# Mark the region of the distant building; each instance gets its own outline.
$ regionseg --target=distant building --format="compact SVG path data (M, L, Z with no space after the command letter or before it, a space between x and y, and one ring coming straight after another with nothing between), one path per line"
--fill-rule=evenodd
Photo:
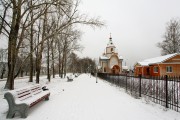
M162 76L166 75L171 76L180 76L180 54L178 53L173 53L175 54L171 54L167 55L154 58L144 60L140 62L137 62L134 67L135 69L134 74L137 76L141 74L143 76L147 76L145 77L152 76Z
M129 73L130 70L129 70L128 66L122 66L122 72L125 73Z
M99 57L99 72L106 73L110 73L117 74L122 73L122 63L123 59L122 56L119 56L116 48L112 41L112 39L111 34L109 40L109 41L107 45L106 49L102 56Z

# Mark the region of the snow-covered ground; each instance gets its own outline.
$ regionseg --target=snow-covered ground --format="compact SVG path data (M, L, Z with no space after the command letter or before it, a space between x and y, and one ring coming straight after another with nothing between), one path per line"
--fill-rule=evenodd
M41 78L41 84L46 84L49 89L51 93L49 101L43 101L33 107L29 110L27 120L47 120L45 119L52 120L180 120L180 113L168 109L168 110L161 106L150 102L146 102L145 100L141 99L136 99L127 94L124 90L111 85L108 83L99 79L97 84L95 78L86 74L82 74L71 82L67 82L67 79L61 79L58 77L54 79L49 83L45 76ZM0 120L5 120L8 108L8 105L5 99L3 99L4 92L3 88L5 84L5 81L0 81ZM17 80L15 82L15 89L19 87L23 87L27 85L33 83L28 83L28 77L23 79ZM17 120L22 119L17 115L13 119Z

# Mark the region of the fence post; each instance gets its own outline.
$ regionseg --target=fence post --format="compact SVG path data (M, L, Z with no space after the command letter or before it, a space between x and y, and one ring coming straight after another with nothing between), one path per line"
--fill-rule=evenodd
M127 91L127 73L126 75L126 93Z
M168 108L168 77L169 76L165 75L165 84L166 82L165 86L166 85L165 89L166 95L166 108Z
M108 73L106 73L106 81L109 81L108 77Z
M139 97L141 97L141 81L142 75L140 73L139 78Z

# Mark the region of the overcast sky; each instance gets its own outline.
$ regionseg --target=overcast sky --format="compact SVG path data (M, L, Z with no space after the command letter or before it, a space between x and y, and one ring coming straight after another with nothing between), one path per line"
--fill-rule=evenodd
M157 43L163 40L163 36L167 22L172 18L180 18L180 0L81 0L80 9L82 12L86 13L90 16L99 16L105 21L107 26L103 28L99 29L93 29L89 27L83 27L81 28L84 33L82 37L81 43L85 48L79 56L86 57L86 56L97 59L100 55L101 56L107 45L109 38L109 34L112 33L112 39L115 45L118 50L119 54L123 56L124 60L123 64L127 63L128 66L133 66L135 62L145 59L160 56L160 49L156 47Z
M157 42L161 42L163 39L162 37L164 33L167 22L172 18L180 18L180 0L81 0L80 8L79 8L81 12L85 13L92 17L96 17L100 16L102 20L106 22L106 27L94 29L84 26L80 28L83 32L81 43L85 48L82 52L77 55L84 57L90 57L94 59L98 59L100 55L101 56L105 49L109 40L109 34L112 33L112 39L115 45L118 50L119 54L123 56L124 60L123 64L127 63L127 65L132 67L135 62L145 59L160 56L160 49L156 47ZM0 48L4 47L5 48L7 47L7 43L5 43L3 38L0 38Z

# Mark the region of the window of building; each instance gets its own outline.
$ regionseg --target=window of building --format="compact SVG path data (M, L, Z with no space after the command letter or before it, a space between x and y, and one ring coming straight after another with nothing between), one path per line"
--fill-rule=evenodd
M172 66L166 66L166 72L172 72Z
M150 68L147 68L147 75L150 75Z
M111 53L113 50L113 48L111 48Z
M154 68L154 73L158 73L158 67L156 65Z

